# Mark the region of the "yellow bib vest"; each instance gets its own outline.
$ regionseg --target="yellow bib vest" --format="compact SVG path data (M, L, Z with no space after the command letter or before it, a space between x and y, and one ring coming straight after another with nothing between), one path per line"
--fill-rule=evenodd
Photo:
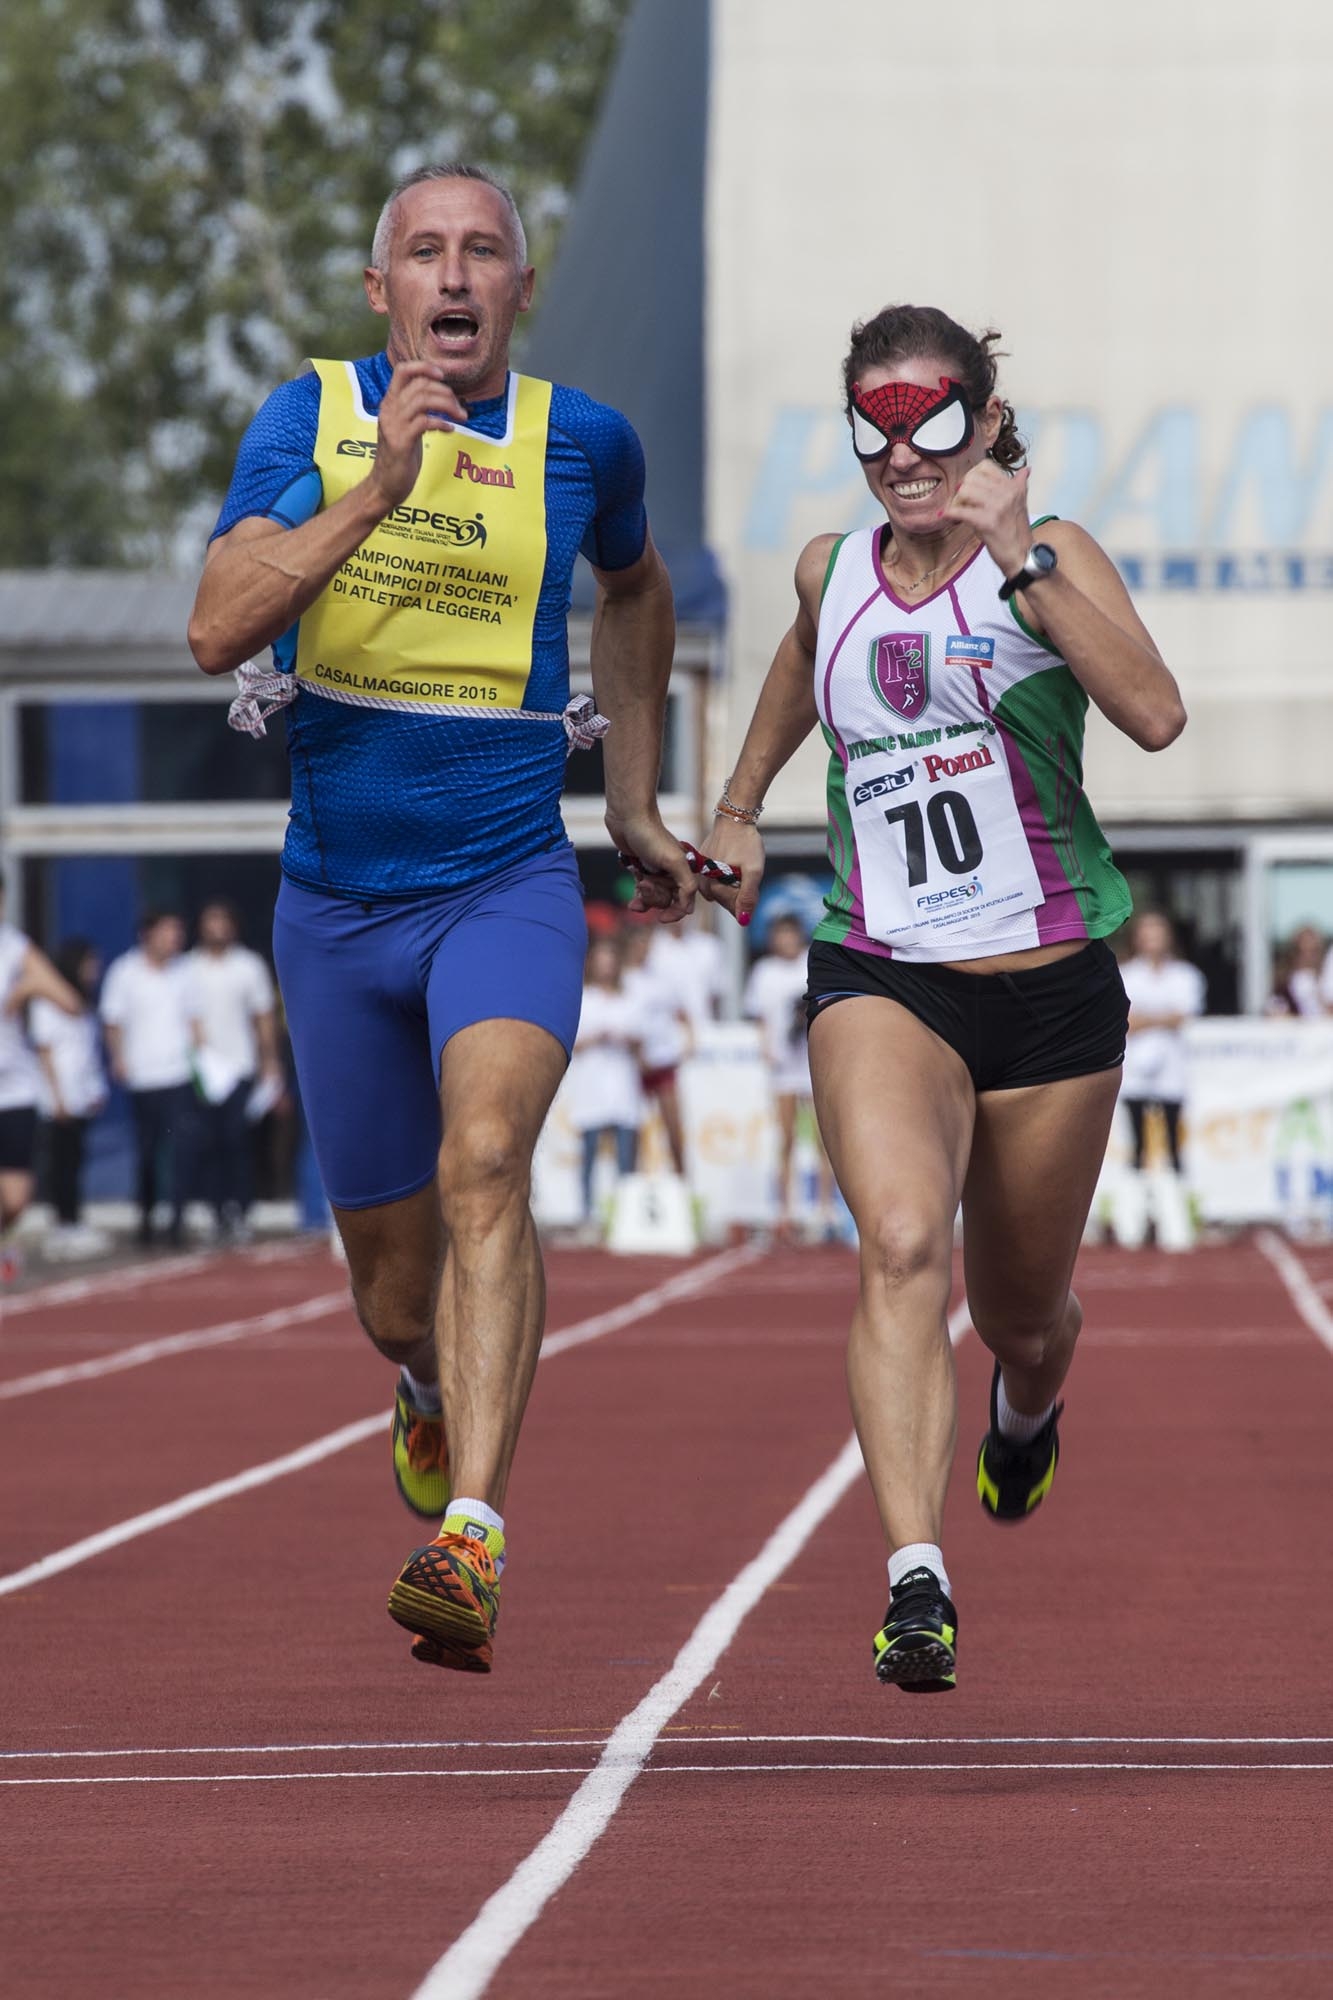
M424 434L422 471L408 499L379 524L300 617L296 677L314 693L356 705L424 713L456 711L522 712L531 668L534 619L546 560L545 468L551 384L511 373L504 436L496 441L464 428ZM315 360L322 391L314 459L323 484L322 508L329 507L364 478L375 453L377 421L366 412L352 363Z

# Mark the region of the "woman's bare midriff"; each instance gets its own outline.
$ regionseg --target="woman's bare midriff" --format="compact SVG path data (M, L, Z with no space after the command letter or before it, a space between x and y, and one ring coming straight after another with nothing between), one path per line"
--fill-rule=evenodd
M996 974L1029 969L1049 964L1076 954L1085 948L1088 940L1068 941L980 959L944 962L948 969L979 975Z

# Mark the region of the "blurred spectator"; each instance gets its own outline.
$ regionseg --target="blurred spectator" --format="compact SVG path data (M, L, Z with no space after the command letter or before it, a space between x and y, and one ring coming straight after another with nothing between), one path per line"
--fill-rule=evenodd
M618 1174L634 1172L644 1105L639 1078L639 1054L642 1037L642 1016L622 984L622 945L619 937L595 937L588 948L580 1023L566 1083L570 1119L582 1142L581 1184L584 1222L593 1221L593 1184L597 1158L605 1136L614 1140Z
M665 982L695 1031L719 1016L726 985L725 954L720 940L713 932L702 929L697 920L688 926L654 924L647 962Z
M297 1148L302 1126L298 1114L294 1069L280 990L275 987L275 1043L283 1084L282 1094L267 1108L265 1100L269 1093L261 1089L250 1101L250 1149L253 1193L257 1201L286 1202L293 1198L297 1177Z
M273 980L262 958L239 942L239 920L232 905L214 900L199 913L197 946L187 955L190 1015L195 1046L194 1067L200 1102L196 1112L196 1176L190 1192L213 1206L221 1239L240 1240L247 1232L246 1216L253 1200L250 1119L274 1108L285 1093L286 1078L278 1056Z
M657 926L645 921L631 924L624 934L623 989L638 1013L640 1035L640 1081L643 1092L656 1105L664 1127L675 1172L685 1172L684 1136L677 1084L678 1066L692 1050L693 1034L689 1016L672 987L651 960Z
M195 1103L191 1080L192 1035L189 1004L190 976L182 954L186 934L180 917L168 911L147 913L139 927L139 946L116 958L108 969L100 1001L112 1076L130 1094L138 1160L139 1243L146 1246L155 1241L153 1211L160 1200L170 1207L167 1241L181 1242L185 1179L192 1144Z
M584 906L584 915L590 939L602 936L619 936L623 926L623 913L616 904L600 900L587 900Z
M1320 1017L1333 1007L1333 988L1330 984L1330 968L1333 964L1333 952L1326 959L1324 940L1314 925L1304 925L1295 932L1277 958L1274 989L1265 1011L1277 1016Z
M29 1002L42 997L67 1014L77 1014L83 1006L79 996L31 940L3 917L3 887L0 883L0 1284L11 1283L17 1274L17 1254L12 1243L15 1226L31 1201L39 1103L43 1088L41 1066L24 1033L24 1015Z
M806 1107L819 1159L819 1221L827 1227L833 1180L813 1116L804 1000L807 984L807 937L798 919L790 914L776 914L769 924L768 953L756 961L747 980L743 1005L745 1014L759 1023L775 1101L779 1140L778 1199L778 1235L790 1239L794 1229L793 1160L799 1110Z
M1130 1007L1121 1094L1133 1124L1135 1169L1143 1168L1146 1114L1151 1105L1161 1108L1172 1169L1179 1175L1182 1170L1179 1135L1181 1110L1186 1093L1186 1073L1181 1029L1185 1021L1204 1013L1205 981L1198 968L1176 956L1174 934L1169 919L1158 913L1143 913L1131 926L1132 956L1121 968Z
M63 1257L92 1256L110 1247L107 1236L82 1222L82 1179L88 1126L105 1108L107 1096L95 1003L102 962L94 946L85 937L66 938L55 954L56 968L83 1002L83 1011L73 1016L44 997L33 1000L28 1028L46 1076L48 1108L46 1159L50 1198L58 1220L45 1245L48 1254Z

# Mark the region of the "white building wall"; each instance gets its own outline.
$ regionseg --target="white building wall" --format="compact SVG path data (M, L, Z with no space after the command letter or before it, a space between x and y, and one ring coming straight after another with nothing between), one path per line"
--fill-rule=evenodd
M1328 817L1333 736L1333 273L1327 208L1333 181L1333 8L1318 0L1134 0L956 0L944 11L888 0L716 0L708 201L708 532L732 589L731 684L716 776L726 775L775 643L791 618L794 557L809 536L873 519L840 412L840 366L851 322L894 300L940 305L971 327L999 326L1008 355L1000 377L1032 442L1034 508L1081 520L1131 577L1140 611L1181 680L1192 725L1175 747L1152 759L1094 719L1089 733L1088 788L1105 818ZM811 744L773 789L772 819L822 819L823 750Z

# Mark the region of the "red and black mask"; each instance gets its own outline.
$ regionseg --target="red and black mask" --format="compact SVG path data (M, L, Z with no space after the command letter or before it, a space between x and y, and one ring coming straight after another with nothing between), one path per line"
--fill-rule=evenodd
M867 390L854 384L851 394L851 420L854 452L863 463L873 463L889 452L895 443L905 442L914 453L935 458L951 457L965 450L974 438L974 413L963 384L951 378L941 378L937 390L902 381L892 381Z

